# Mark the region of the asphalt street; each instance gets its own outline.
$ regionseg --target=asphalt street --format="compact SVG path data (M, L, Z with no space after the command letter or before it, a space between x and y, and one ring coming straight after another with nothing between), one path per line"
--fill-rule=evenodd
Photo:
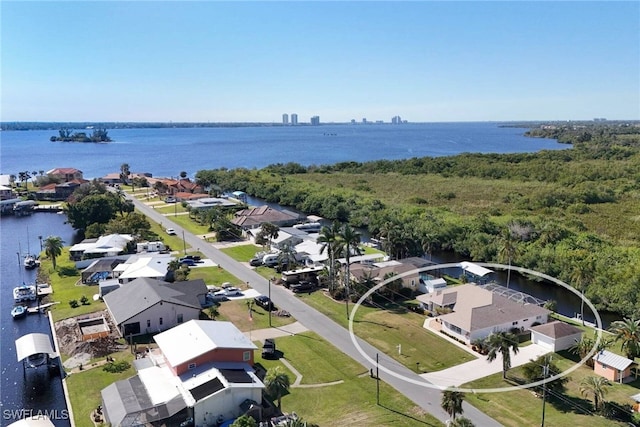
M171 222L171 215L165 216L127 194L127 198L133 202L137 208L155 222L162 224L164 228L171 227L175 229L178 236L183 236L187 244L203 253L207 257L239 279L243 281L262 294L269 295L269 287L272 299L279 308L289 311L293 317L308 329L316 333L362 365L367 370L374 368L374 364L365 359L353 344L349 331L321 313L307 305L286 289L279 286L269 286L269 281L241 263L236 261L199 237L182 228L179 224ZM378 352L380 366L388 369L394 373L414 381L410 382L380 370L380 379L393 387L423 409L444 423L450 418L440 406L442 391L419 384L430 384L416 373L400 364L393 359L362 340L357 339L358 344L371 359L375 360ZM476 426L483 427L502 426L497 421L483 413L465 401L463 404L464 416L470 419Z

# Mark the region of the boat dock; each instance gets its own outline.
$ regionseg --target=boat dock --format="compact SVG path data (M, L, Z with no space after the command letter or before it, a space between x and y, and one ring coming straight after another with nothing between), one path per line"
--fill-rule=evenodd
M37 306L27 308L27 313L30 314L37 314L41 313L47 308L51 307L52 305L59 304L59 302L50 302L52 303L48 303Z

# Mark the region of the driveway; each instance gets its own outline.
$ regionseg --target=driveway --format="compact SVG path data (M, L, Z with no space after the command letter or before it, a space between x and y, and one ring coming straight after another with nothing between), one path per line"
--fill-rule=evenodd
M499 355L491 364L487 361L486 356L440 371L422 374L420 376L433 384L444 387L458 386L502 371L502 357ZM522 366L531 360L550 352L551 351L536 344L531 344L527 346L519 348L519 352L515 355L511 351L511 363L512 367Z

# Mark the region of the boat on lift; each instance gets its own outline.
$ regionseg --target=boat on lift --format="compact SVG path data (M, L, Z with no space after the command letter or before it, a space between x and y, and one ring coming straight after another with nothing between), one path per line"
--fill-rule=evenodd
M13 289L13 294L14 302L19 303L27 301L35 301L37 298L37 289L35 285L28 285L24 284Z
M27 307L23 305L17 305L11 310L11 314L13 318L13 319L17 319L25 317L27 313Z

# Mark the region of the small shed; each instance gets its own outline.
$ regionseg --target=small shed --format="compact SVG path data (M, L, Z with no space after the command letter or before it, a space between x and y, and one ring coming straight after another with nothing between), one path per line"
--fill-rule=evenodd
M620 383L632 381L632 369L636 364L635 362L625 357L618 355L607 350L602 350L594 356L594 373L606 378L611 381Z
M444 289L447 287L447 283L445 279L441 278L432 278L434 279L421 280L419 281L418 290L424 293L432 293L438 290Z
M555 321L530 328L531 332L531 337L532 343L536 344L555 352L569 348L582 338L583 331L579 328L561 321Z

